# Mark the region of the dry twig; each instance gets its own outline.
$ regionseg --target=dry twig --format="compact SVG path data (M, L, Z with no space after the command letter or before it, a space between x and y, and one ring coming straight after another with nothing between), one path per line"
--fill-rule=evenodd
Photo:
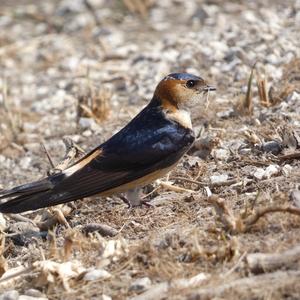
M298 245L293 248L280 253L251 253L246 256L246 261L249 268L252 272L257 273L274 271L275 270L283 267L288 268L293 267L300 259L300 245Z
M55 166L51 157L44 143L41 143L42 150L43 150L45 154L52 169L56 168L55 167Z
M88 234L96 231L100 233L100 235L105 237L107 236L112 237L118 234L119 232L119 231L112 227L106 224L96 223L91 223L83 226L82 231L86 234Z
M274 288L279 289L293 284L299 281L300 277L300 271L296 271L290 271L286 272L282 271L254 276L246 278L239 279L229 282L218 285L200 288L196 291L192 292L188 299L192 300L201 299L209 299L222 297L223 299L226 292L231 292L231 296L235 291L240 295L248 296L243 299L249 299L249 295L252 295L251 291L256 290L263 290L270 289L270 291L274 291Z
M244 104L244 109L250 114L251 114L253 110L252 95L252 90L251 92L253 77L254 71L256 63L255 63L252 68L251 71L249 78L247 87L247 91Z
M162 187L168 190L178 192L182 192L180 193L184 192L195 193L195 191L188 189L187 189L180 187L174 185L169 182L163 181L158 180L158 184Z
M56 206L54 213L51 213L47 210L44 214L44 216L42 220L38 222L36 222L36 224L42 232L43 231L47 231L54 226L59 223L64 225L67 227L71 227L68 223L65 218L72 212L72 208L66 205L64 205L58 209ZM57 212L60 211L60 213Z
M283 161L296 159L300 159L300 151L298 151L288 154L280 156L279 157L280 160Z
M252 226L262 217L269 213L280 212L288 213L298 215L300 216L300 209L296 207L292 206L282 205L266 207L256 209L256 210L249 215L243 216L241 213L239 216L235 216L231 209L228 208L224 199L220 198L215 195L213 195L208 198L208 202L213 205L218 215L226 230L235 233L243 233L249 231Z
M153 2L154 1L149 0L145 1L137 0L123 0L123 2L124 4L131 13L135 13L140 14L144 19L147 16L149 8L152 6Z
M266 78L262 78L258 72L256 72L257 76L257 84L259 96L260 102L262 106L269 107L271 106L270 100L268 94L267 87L267 83Z
M60 205L53 208L48 209L44 214L44 218L39 222L37 222L37 226L43 231L48 230L58 223L62 224L68 228L71 228L66 219L66 217L71 213L72 209L66 205ZM78 146L70 139L64 137L63 141L65 145L66 149L66 154L63 160L58 164L54 167L53 161L48 151L44 148L52 169L47 173L51 174L55 173L60 172L67 168L80 153L83 153L83 150ZM49 213L50 210L53 213Z
M241 104L240 102L236 110L241 114L246 115L251 115L253 111L253 107L252 90L252 84L255 66L256 66L256 64L255 62L253 66L252 66L250 75L248 81L247 86L247 90L246 95Z

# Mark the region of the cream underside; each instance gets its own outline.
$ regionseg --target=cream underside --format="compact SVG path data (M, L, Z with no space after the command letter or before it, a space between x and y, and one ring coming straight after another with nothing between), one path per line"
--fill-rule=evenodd
M172 111L167 111L166 113L166 117L177 122L181 125L186 128L192 129L192 124L190 114L189 112L182 109L179 109L174 112Z
M166 174L172 169L176 166L177 162L176 163L169 167L159 170L152 172L152 173L138 179L109 190L103 192L98 194L98 195L103 196L109 196L115 193L120 193L125 192L131 189L144 186L154 181L159 178L163 177ZM65 175L69 176L81 168L89 162L94 158L102 152L100 150L98 153L94 153L79 163L64 171Z
M142 187L146 185L151 183L157 179L162 177L168 173L170 171L176 166L177 162L176 163L169 167L153 172L152 173L138 179L109 190L106 191L98 194L100 196L109 196L116 193L122 193L132 189Z

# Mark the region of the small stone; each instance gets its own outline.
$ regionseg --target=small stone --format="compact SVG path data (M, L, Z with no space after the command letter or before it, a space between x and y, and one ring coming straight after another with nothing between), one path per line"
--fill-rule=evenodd
M212 184L214 184L226 181L228 179L228 175L226 174L222 174L220 175L216 175L210 176L210 180Z
M235 113L234 109L231 108L231 109L224 111L217 112L217 114L216 114L218 118L225 119L231 118L235 116L236 113Z
M86 137L90 137L92 135L92 131L90 130L85 130L82 134L82 136Z
M28 232L18 234L10 235L9 238L10 239L13 241L14 245L19 246L27 246L35 240L38 239L46 238L47 237L47 233L46 231L40 232L33 232L28 231Z
M85 225L82 229L82 231L86 234L91 233L96 231L100 233L103 237L109 236L111 237L117 235L119 231L112 227L106 224L96 223L92 223Z
M267 179L273 177L271 176L277 175L280 171L280 167L277 165L271 165L267 167L265 171L265 178Z
M261 180L263 177L265 172L263 168L257 168L253 175L256 179Z
M81 117L79 120L79 124L81 128L86 129L90 129L92 125L92 124L94 121L93 119L84 117Z
M262 168L257 168L253 175L256 179L260 180L264 179L268 179L275 175L277 175L280 171L280 167L277 165L269 165L265 170Z
M20 222L12 223L9 227L9 233L12 233L9 235L9 239L11 239L15 245L22 246L23 246L27 245L31 243L33 238L42 238L46 237L47 233L48 232L40 232L39 228L37 227L33 224L29 222L22 222L24 221Z
M17 233L34 232L38 232L39 230L39 228L33 224L29 222L21 221L20 222L16 222L11 224L9 227L9 232L13 233Z
M282 173L285 175L289 175L293 169L293 167L291 165L287 164L283 166L282 169Z
M212 149L212 154L217 160L226 161L230 156L230 152L226 149L214 149L213 151Z
M28 143L24 144L24 148L28 151L32 152L36 152L37 154L38 150L39 152L41 148L41 144L40 143L32 142L33 143Z
M293 204L294 205L299 208L300 208L300 191L298 190L293 190L290 194L290 198Z
M92 281L100 279L107 279L111 277L111 274L105 270L103 269L91 269L84 275L83 280L88 281Z
M300 93L299 93L296 91L295 90L292 94L291 98L288 100L293 101L299 101L300 99Z
M36 289L31 288L33 289L30 289L26 290L24 294L27 296L39 298L46 298L45 294L44 294L40 291Z
M46 300L49 298L43 297L37 297L25 295L20 295L18 299L19 300Z
M0 300L17 300L19 299L19 295L18 291L14 290L9 290L11 291L7 291L0 295Z
M215 148L219 143L219 138L211 136L206 136L208 137L201 138L196 140L193 146L193 148L197 150L197 151L194 152L194 155L199 157L203 159L207 159L214 147Z
M240 148L239 150L239 154L244 155L250 154L252 151L252 149L250 148Z
M100 300L112 300L112 298L110 296L103 294L100 296Z
M183 163L184 166L190 168L194 167L198 167L202 164L202 160L199 157L195 156L187 156L186 160Z
M22 169L27 170L30 168L32 160L31 157L24 157L20 160L19 165L20 165Z
M268 141L270 142L263 143L261 147L261 150L264 152L271 153L275 155L278 155L282 150L282 146L279 142L275 141Z
M152 282L151 281L148 277L142 277L144 278L139 278L132 283L129 289L131 290L138 291L143 291L147 289L151 286Z

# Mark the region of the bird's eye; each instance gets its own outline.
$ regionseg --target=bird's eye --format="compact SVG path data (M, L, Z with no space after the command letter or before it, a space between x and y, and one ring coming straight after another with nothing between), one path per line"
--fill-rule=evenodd
M195 86L196 85L196 81L194 80L189 80L186 82L186 86L189 88L191 88Z

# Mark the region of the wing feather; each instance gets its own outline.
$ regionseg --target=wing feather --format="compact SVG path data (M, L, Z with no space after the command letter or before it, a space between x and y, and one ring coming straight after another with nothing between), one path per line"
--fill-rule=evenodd
M183 154L188 150L194 141L194 137L193 133L190 129L184 128L177 123L166 119L161 111L154 107L148 106L124 128L106 142L92 151L58 176L49 177L42 180L43 185L38 182L25 185L0 194L0 198L7 199L7 202L0 204L0 212L11 212L16 213L40 208L68 202L97 194L102 194L110 190L117 189L122 190L123 187L132 182L140 179L152 173L169 167L178 161Z

